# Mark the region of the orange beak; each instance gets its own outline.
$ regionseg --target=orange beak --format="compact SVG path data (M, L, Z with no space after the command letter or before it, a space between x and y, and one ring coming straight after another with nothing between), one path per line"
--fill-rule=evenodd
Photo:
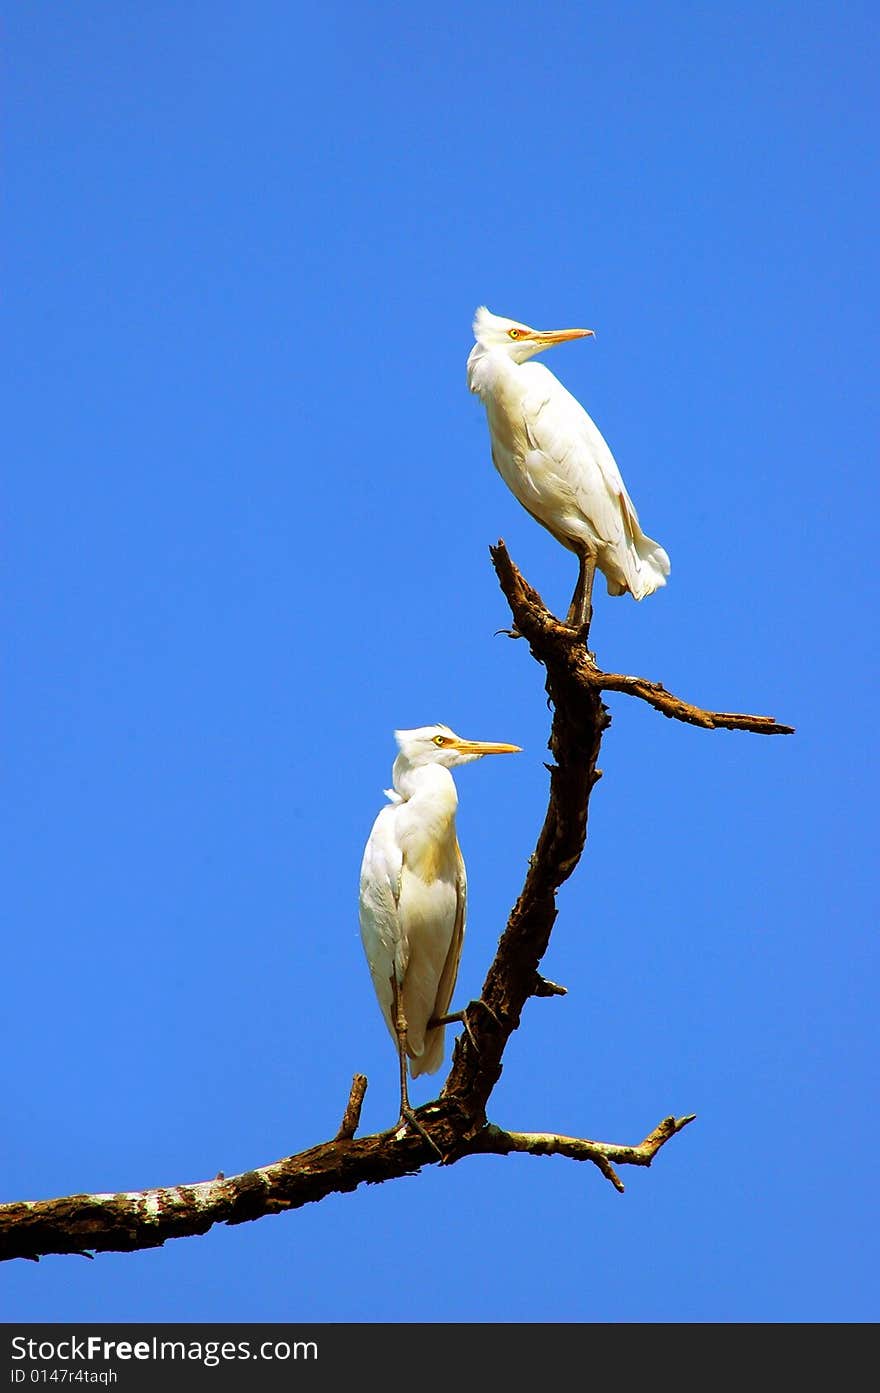
M484 742L461 739L457 739L453 748L464 754L481 755L521 752L521 747L512 744L492 742Z
M582 328L573 328L560 330L536 332L534 336L543 344L548 346L594 335L594 330Z

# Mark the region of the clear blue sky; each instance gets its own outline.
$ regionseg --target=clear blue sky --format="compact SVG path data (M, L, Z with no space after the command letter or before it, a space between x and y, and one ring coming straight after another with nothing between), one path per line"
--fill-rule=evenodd
M570 995L529 1005L490 1108L498 1124L635 1142L669 1111L699 1117L621 1197L593 1170L562 1160L478 1159L155 1251L0 1267L0 1315L7 1320L863 1321L876 1319L876 725L877 373L876 6L866 4L407 4L36 3L7 9L7 680L2 1198L19 1199L197 1180L271 1161L333 1135L355 1070L369 1075L365 1128L389 1126L396 1115L395 1061L362 957L355 916L360 855L390 773L393 728L442 720L467 735L518 742L525 753L460 771L460 835L470 875L470 917L457 997L477 994L545 812L548 717L540 673L524 646L492 634L510 621L486 552L499 535L552 608L565 611L576 563L521 510L490 466L484 414L463 381L475 304L546 327L588 323L598 335L544 359L588 408L611 444L646 528L671 554L669 588L639 605L598 592L593 642L606 668L644 674L705 705L770 713L799 728L789 740L695 731L615 696L584 861L564 891L546 970Z

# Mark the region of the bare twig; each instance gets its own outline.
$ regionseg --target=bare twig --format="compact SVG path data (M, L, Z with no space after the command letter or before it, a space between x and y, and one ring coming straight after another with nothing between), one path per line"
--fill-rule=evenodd
M661 684L643 678L597 672L596 678L602 690L620 692L640 698L668 717L708 729L726 728L743 730L759 734L794 734L794 727L776 722L772 717L704 710L669 693Z
M620 1193L625 1189L614 1169L615 1164L649 1166L660 1149L667 1141L695 1119L695 1114L678 1118L667 1116L639 1145L621 1145L546 1133L524 1133L507 1131L489 1124L474 1141L471 1147L472 1152L499 1154L518 1152L544 1156L560 1155L578 1161L589 1161L596 1165Z
M335 1140L339 1141L352 1139L359 1125L362 1106L368 1084L367 1077L359 1072L353 1076L349 1099L339 1129L336 1134Z
M161 1246L167 1239L203 1233L217 1223L238 1224L322 1200L326 1195L409 1175L442 1156L445 1165L473 1155L518 1151L592 1161L618 1190L623 1188L614 1167L649 1164L659 1149L693 1119L666 1117L640 1145L624 1146L544 1133L508 1132L487 1123L486 1106L501 1072L503 1051L531 996L560 996L566 991L537 972L556 918L556 892L576 868L585 843L590 792L601 775L596 767L602 735L611 721L600 695L607 690L637 696L671 717L706 728L723 726L763 733L789 733L791 729L767 717L708 712L680 700L646 679L602 673L586 648L584 632L575 633L557 620L521 575L501 542L491 550L497 576L511 608L516 633L527 639L533 655L546 669L546 690L554 713L549 743L552 755L548 808L523 887L511 913L480 995L485 1011L467 1011L467 1029L455 1042L451 1068L440 1097L416 1111L432 1142L415 1132L388 1131L355 1140L366 1084L365 1076L355 1074L342 1122L333 1140L236 1176L191 1184L112 1194L86 1194L0 1206L0 1258L37 1258L45 1252L126 1251Z
M567 988L541 976L540 974L536 974L536 982L532 994L537 997L563 996L567 994Z

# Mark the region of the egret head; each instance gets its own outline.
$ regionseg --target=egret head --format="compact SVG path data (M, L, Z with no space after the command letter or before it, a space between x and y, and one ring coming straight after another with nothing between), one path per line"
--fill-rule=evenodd
M473 331L478 344L486 348L502 349L515 362L522 363L539 352L558 343L594 335L594 330L579 328L546 331L539 331L517 321L492 314L484 305L476 310L473 325Z
M489 754L520 752L520 747L512 744L467 740L457 735L446 725L436 724L408 730L398 730L394 732L401 758L413 769L434 763L450 768L471 762Z

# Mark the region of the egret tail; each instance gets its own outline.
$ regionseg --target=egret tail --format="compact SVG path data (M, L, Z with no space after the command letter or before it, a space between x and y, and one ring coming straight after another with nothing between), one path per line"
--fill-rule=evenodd
M615 557L615 564L609 564L606 572L608 594L615 596L630 592L636 600L641 600L666 585L666 578L670 573L670 560L664 548L640 531L629 539L630 543L625 552Z
M424 1073L430 1074L438 1072L443 1062L445 1039L445 1027L440 1026L427 1029L424 1039L424 1048L418 1057L410 1057L410 1074L414 1079Z

